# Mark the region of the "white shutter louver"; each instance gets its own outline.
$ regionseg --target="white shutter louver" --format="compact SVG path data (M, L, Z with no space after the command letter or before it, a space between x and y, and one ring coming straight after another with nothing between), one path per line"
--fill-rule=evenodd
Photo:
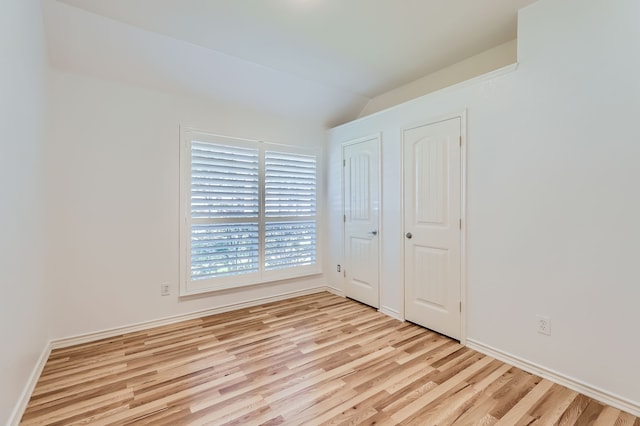
M316 161L315 157L288 153L267 151L265 155L265 216L270 217L310 217L316 215Z
M316 162L315 157L281 152L267 151L265 155L265 214L266 218L265 229L265 271L278 269L316 264Z
M259 150L192 141L191 149L191 280L198 280L231 275L259 272Z
M192 225L191 266L192 280L198 280L244 273L257 272L259 268L258 227L258 223L233 223L231 224L216 224Z
M218 218L259 217L259 163L258 150L197 142L193 141L192 145L191 164L191 210L192 218Z
M315 264L316 258L316 225L315 221L298 221L294 222L269 222L266 224L265 247L265 270L272 270L290 267L310 265Z

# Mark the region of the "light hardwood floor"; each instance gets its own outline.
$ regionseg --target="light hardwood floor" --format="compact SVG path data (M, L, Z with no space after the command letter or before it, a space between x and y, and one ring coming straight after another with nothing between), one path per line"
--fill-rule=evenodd
M394 320L358 303L325 292L133 333L77 346L53 351L37 384L21 423L25 425L115 424L166 425L233 424L240 425L354 424L411 425L640 425L640 419L464 347L454 341L414 325Z

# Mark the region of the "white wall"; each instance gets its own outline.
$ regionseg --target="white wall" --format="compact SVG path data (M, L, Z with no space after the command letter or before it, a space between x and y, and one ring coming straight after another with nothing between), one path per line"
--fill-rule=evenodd
M48 341L45 285L46 263L45 250L47 242L45 223L45 193L43 189L43 170L46 135L46 88L47 68L39 0L9 0L3 2L0 17L0 142L2 146L0 157L0 228L0 281L3 291L0 301L0 424L6 422Z
M216 102L232 102L295 119L310 119L336 125L356 116L369 99L354 92L323 84L284 71L278 67L269 67L237 57L153 31L149 31L91 13L62 2L52 0L43 2L46 35L51 64L58 69L159 90L183 96L212 99ZM268 57L270 51L268 41L260 40L262 54ZM199 27L197 18L184 13L184 19L191 20L194 31ZM303 62L302 58L291 55L292 60ZM126 6L131 11L135 6Z
M178 299L179 239L179 128L181 124L225 135L296 145L322 146L325 135L321 123L298 122L237 107L231 104L187 99L150 90L54 70L52 77L52 148L49 190L53 199L50 212L55 246L52 254L54 295L52 301L56 315L52 322L52 338L62 338L261 298L325 285L323 277L282 282L182 299ZM171 286L171 296L160 297L160 284L166 282Z
M468 194L467 199L468 339L530 361L627 400L640 411L640 344L638 340L640 281L638 265L640 233L640 202L637 187L640 177L637 119L640 115L640 27L636 22L640 12L640 2L633 0L542 0L519 13L519 69L498 78L438 92L331 130L329 148L330 240L328 265L343 262L339 164L341 142L382 131L383 192L381 304L386 310L402 311L401 206L401 128L468 108ZM551 316L552 336L535 333L535 314ZM328 268L330 285L342 287L342 277Z
M427 75L414 81L379 95L370 100L360 113L359 117L363 117L399 104L439 90L452 85L515 63L517 59L517 40L511 40L459 62Z

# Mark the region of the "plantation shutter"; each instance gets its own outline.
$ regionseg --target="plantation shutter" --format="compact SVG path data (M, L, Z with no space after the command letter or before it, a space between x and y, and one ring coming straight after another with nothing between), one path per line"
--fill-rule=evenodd
M294 147L209 134L187 129L181 135L180 260L180 295L189 295L305 276L321 272L318 255L317 224L318 159L309 148Z
M259 272L259 223L260 201L259 150L254 149L192 141L191 149L191 280L199 280L225 276Z
M264 246L265 256L265 268L268 271L299 266L313 265L316 261L316 158L312 156L273 151L265 151L265 242Z

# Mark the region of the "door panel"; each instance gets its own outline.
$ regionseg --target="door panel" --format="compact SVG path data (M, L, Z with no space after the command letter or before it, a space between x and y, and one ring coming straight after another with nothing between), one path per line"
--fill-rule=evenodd
M377 137L344 145L343 149L344 167L344 198L345 220L345 291L347 296L377 308L379 307L379 282L378 269L379 237L378 233L379 219L379 142Z
M448 250L429 247L418 247L414 248L415 262L415 275L422 278L426 285L419 285L415 287L415 297L414 302L435 309L446 310L448 293L447 290L447 267L449 254Z
M416 223L425 224L446 226L448 203L448 162L447 141L443 139L422 139L414 144L415 158L415 174L416 196L414 206Z
M405 297L405 319L457 339L461 336L460 292L461 282L461 233L460 229L461 207L461 180L460 117L403 131L404 167Z
M372 256L377 256L375 248L375 243L372 242L372 238L361 238L353 235L349 237L349 255L346 267L346 274L349 279L349 287L347 293L349 297L366 300L373 306L376 303L368 297L358 296L362 292L372 292L375 296L377 280L376 274L370 266L369 262Z

